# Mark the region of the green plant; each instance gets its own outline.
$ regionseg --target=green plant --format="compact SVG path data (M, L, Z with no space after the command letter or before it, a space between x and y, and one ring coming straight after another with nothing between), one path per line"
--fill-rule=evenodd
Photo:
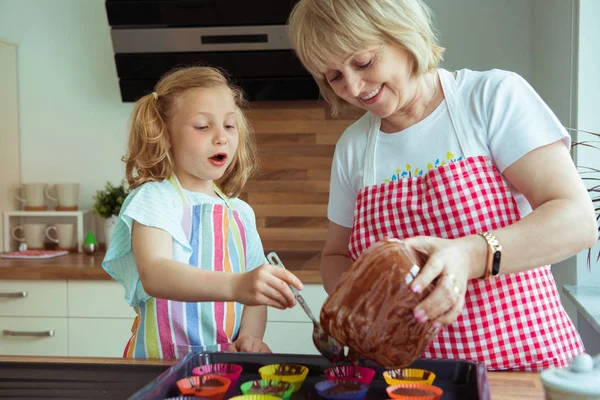
M122 184L118 186L114 186L109 182L107 182L103 190L97 191L93 198L95 202L93 208L94 213L104 218L108 218L114 215L118 216L124 201L129 193L129 189Z
M598 239L600 242L600 167L577 166L582 179L586 185L590 194L596 213L596 219L598 223ZM591 136L589 140L585 140L573 142L572 147L579 146L590 148L600 152L600 133L597 133L583 130L566 128L569 129L567 130L580 132ZM587 265L589 270L591 267L591 248L588 253ZM599 251L596 258L597 263L600 259L600 251ZM600 159L600 153L595 159Z

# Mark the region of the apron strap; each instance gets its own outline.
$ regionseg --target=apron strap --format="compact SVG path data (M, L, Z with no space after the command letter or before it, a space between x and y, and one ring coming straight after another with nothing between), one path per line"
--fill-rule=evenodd
M184 205L188 205L189 203L187 199L180 183L175 174L172 174L169 178L169 182L172 184L178 193ZM234 210L234 208L231 203L230 199L219 189L217 185L213 183L213 189L219 198L220 197L224 202L229 209Z
M474 137L472 134L472 128L465 108L460 96L456 79L456 75L444 69L438 69L441 84L445 97L450 117L464 158L467 158L474 155L472 145L472 141L468 139Z
M174 187L180 196L183 204L185 205L189 204L189 203L186 198L180 183L177 178L175 174L171 174L170 178L169 176L169 181Z
M222 192L217 185L213 183L213 188L216 194L226 203L227 207L233 210L234 210L234 208L231 203L230 199L223 193Z
M367 136L367 143L364 156L363 179L363 188L370 186L375 185L376 181L376 166L375 157L377 145L378 134L381 124L381 118L369 112L368 119L369 117L369 128Z

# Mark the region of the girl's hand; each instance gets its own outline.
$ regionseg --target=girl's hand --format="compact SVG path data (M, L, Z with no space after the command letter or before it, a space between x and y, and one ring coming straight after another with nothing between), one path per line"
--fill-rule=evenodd
M469 279L480 277L483 273L487 252L487 245L484 239L473 235L458 239L444 239L422 236L415 237L404 240L405 244L413 253L423 266L417 276L411 284L411 289L415 292L420 292L437 279L435 290L413 309L415 317L419 322L434 321L435 327L448 325L455 321L462 311L465 301L467 283Z
M293 307L296 303L294 295L289 285L293 285L296 289L301 290L303 286L299 279L292 273L285 269L268 264L264 264L252 271L236 275L236 281L234 285L235 300L240 303L250 306L264 305L282 309Z
M232 353L242 352L259 353L272 353L269 347L261 340L257 338L250 336L245 335L241 336L235 341L227 348L227 352Z

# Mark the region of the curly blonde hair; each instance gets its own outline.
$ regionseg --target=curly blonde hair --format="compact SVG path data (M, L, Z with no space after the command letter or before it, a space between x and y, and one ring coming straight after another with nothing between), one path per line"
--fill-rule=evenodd
M223 193L230 197L237 197L256 168L256 146L252 129L242 110L248 106L241 89L231 83L224 72L212 67L197 66L173 70L162 77L155 87L154 92L142 97L136 102L131 119L127 154L121 160L126 163L126 178L131 190L149 181L161 181L170 177L174 169L173 160L169 144L168 123L176 111L177 101L186 90L194 88L212 88L224 85L230 89L236 106L236 121L239 137L239 145L231 163L217 183Z
M348 106L347 102L337 96L324 77L328 62L338 59L342 59L369 47L384 44L397 44L408 51L413 61L413 74L417 76L437 68L443 59L444 48L438 45L433 23L432 12L422 0L301 0L295 6L289 18L290 40L300 61L313 76L320 89L322 95L331 105L333 116Z

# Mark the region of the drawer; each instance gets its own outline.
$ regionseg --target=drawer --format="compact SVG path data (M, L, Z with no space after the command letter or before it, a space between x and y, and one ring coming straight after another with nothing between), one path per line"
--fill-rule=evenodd
M264 338L264 342L269 346L273 353L302 354L319 354L312 341L313 323L283 322L268 322Z
M302 292L303 296L310 308L316 319L319 320L320 311L328 295L321 284L305 284ZM283 310L272 308L268 308L268 321L279 322L310 322L309 318L299 305L298 305L291 309Z
M124 298L124 287L115 281L72 281L71 279L68 283L68 310L69 317L96 318L124 318L133 319L136 315L135 311L128 305Z
M0 282L0 316L67 317L67 281L41 281L19 280L4 280Z
M40 318L18 317L0 317L0 354L9 355L68 356L68 339L67 318Z
M122 357L126 345L131 336L131 329L133 322L133 318L129 319L75 318L69 318L69 342L68 346L69 356L88 357Z

